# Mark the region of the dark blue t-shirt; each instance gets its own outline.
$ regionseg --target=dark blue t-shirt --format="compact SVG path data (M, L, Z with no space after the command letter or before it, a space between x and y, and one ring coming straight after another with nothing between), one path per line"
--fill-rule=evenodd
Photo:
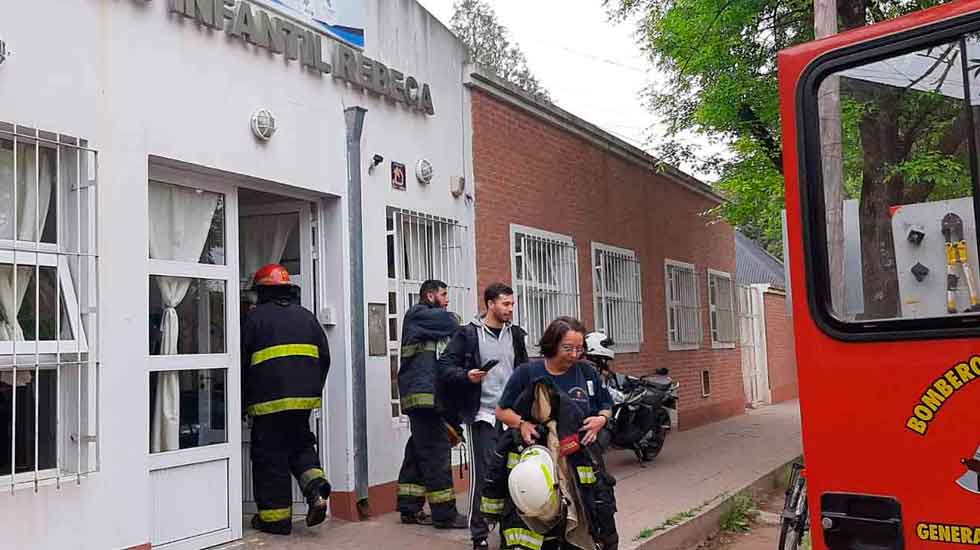
M511 409L522 394L528 387L541 378L548 377L577 403L586 416L595 416L599 411L612 409L612 398L594 367L586 363L577 363L564 374L557 376L546 371L544 360L536 360L517 368L511 376L499 400L499 406L504 409Z

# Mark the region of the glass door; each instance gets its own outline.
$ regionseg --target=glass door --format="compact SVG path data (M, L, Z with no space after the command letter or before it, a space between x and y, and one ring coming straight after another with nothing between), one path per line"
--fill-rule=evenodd
M239 417L239 376L238 301L228 298L238 279L237 244L237 207L235 189L219 180L151 164L148 188L148 349L149 465L152 502L151 541L155 548L202 548L241 537L241 524L229 520L238 516L241 503L240 485L228 481L240 477L240 431L229 419Z

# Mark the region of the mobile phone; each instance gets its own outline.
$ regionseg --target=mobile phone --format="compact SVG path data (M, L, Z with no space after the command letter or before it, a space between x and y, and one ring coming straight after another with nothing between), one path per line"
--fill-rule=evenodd
M487 372L493 368L498 364L499 364L499 360L494 359L486 362L486 363L478 369L484 372Z

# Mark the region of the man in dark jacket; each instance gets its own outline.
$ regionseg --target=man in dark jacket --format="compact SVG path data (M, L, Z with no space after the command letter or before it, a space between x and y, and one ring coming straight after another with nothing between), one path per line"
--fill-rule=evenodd
M487 522L480 510L479 499L490 460L496 447L500 429L495 417L495 411L504 388L514 368L528 361L524 330L513 324L514 291L504 283L493 283L484 290L485 315L469 323L455 335L440 360L441 373L456 399L453 403L466 427L466 439L468 443L470 470L470 530L474 549L487 548L488 527ZM490 361L497 361L496 365L485 373L481 368Z
M438 358L459 326L458 318L448 311L448 298L447 285L440 281L431 280L423 283L420 289L420 302L408 310L403 322L401 345L401 363L398 375L398 382L402 411L409 416L411 435L406 445L403 463L398 480L398 506L403 523L416 524L431 524L440 529L461 529L467 527L467 520L457 512L453 487L451 465L451 445L444 414L443 402L447 397L438 390L440 386ZM422 513L422 507L427 499L432 513L431 520Z
M326 336L314 315L297 303L295 290L284 267L274 264L263 267L255 274L254 285L258 295L258 306L248 313L242 331L241 353L242 361L243 406L253 421L251 436L251 453L254 493L258 511L252 520L252 527L270 533L288 535L291 530L292 487L290 481L290 471L296 479L308 503L306 522L310 527L324 521L331 489L320 464L314 435L309 428L310 411L321 407L321 397L330 364L330 355Z

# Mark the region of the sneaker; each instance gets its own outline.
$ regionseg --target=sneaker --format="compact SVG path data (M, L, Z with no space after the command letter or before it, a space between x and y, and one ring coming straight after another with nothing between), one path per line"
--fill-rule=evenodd
M451 519L442 521L434 521L433 524L436 529L467 529L469 526L469 522L467 517L457 513L455 517Z
M307 497L308 510L306 517L306 525L310 527L320 524L325 520L327 509L327 500L318 494Z
M251 524L252 528L266 533L278 535L291 535L291 520L286 520L272 523L268 523L261 520L258 514L252 515Z
M485 540L477 540L473 542L473 550L489 550L489 543Z
M431 517L423 512L421 511L414 514L401 513L401 522L404 524L411 524L428 526L433 524Z

